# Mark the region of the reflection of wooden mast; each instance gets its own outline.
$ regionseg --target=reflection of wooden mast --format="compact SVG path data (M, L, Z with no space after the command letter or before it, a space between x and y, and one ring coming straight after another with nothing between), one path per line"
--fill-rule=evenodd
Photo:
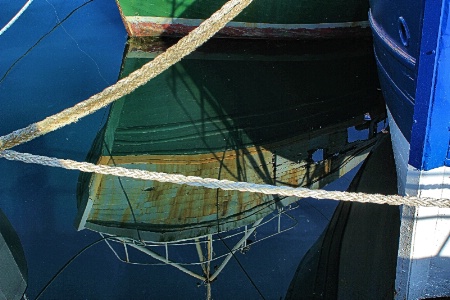
M199 261L202 263L201 266L202 270L205 275L209 273L207 273L207 267L206 269L207 261L205 264L205 258L203 254L203 252L201 248L200 242L198 238L195 238L195 244L197 252L199 257Z
M206 299L210 300L212 296L211 292L210 277L210 272L211 270L210 265L213 257L212 252L213 247L212 243L213 243L212 235L210 233L207 237L207 255L206 262L201 247L200 242L198 238L195 238L195 243L197 251L199 256L199 260L202 264L201 263L201 267L206 278L204 282L206 286L207 292L207 294Z
M211 275L210 280L211 281L215 280L216 278L226 265L236 251L243 245L244 245L247 240L250 236L256 229L263 219L259 219L261 220L256 221L250 229L246 231L246 232L239 242L237 243L226 257L224 260L214 273Z
M205 284L207 291L206 299L211 299L212 295L211 290L211 284L218 276L233 256L236 251L246 245L246 242L263 220L262 218L253 223L249 230L247 227L244 234L242 237L235 245L226 256L218 268L214 268L214 273L211 273L211 262L213 259L213 235L211 234L207 235L206 246L206 258L201 247L201 242L198 238L194 238L197 251L203 274L200 275L186 268L181 264L169 260L167 250L167 243L163 243L166 245L166 256L164 257L157 253L139 244L127 242L127 239L123 239L116 237L127 245L132 247L157 260L174 267L191 276L200 280Z
M212 298L211 291L210 271L210 266L212 258L212 248L213 250L212 241L212 235L208 235L207 252L208 257L208 261L206 271L207 280L206 284L207 292L207 298L208 300Z
M161 256L153 251L150 250L140 245L139 245L132 243L128 243L126 244L150 256L155 259L160 261L166 264L173 266L178 269L200 280L204 281L207 279L206 278L191 271L179 264L171 261L166 258Z

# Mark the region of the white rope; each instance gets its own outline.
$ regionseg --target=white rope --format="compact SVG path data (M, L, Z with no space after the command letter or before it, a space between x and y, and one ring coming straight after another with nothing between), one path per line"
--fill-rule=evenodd
M252 0L230 0L209 18L176 43L154 59L118 82L86 100L81 102L70 108L64 110L39 122L34 123L24 128L15 131L7 135L0 137L0 150L8 149L21 144L75 122L84 117L108 105L133 91L146 83L192 52L204 43L222 28L252 2Z
M450 208L450 199L421 198L415 197L406 197L395 195L367 194L363 193L352 193L336 191L312 190L305 188L294 188L286 186L276 186L265 184L258 184L243 182L237 182L192 176L186 176L178 174L171 174L135 169L129 169L121 167L115 167L103 165L97 165L89 163L48 157L16 152L11 150L5 150L0 152L0 157L11 160L73 170L77 170L85 172L126 177L137 179L188 185L213 189L234 190L244 192L253 192L272 195L293 196L301 198L311 197L318 199L325 199L366 203L435 207Z
M450 199L442 199L394 196L388 196L377 194L351 193L319 190L311 190L304 188L295 188L284 186L275 186L264 184L256 184L174 174L170 174L92 164L15 152L7 149L23 143L72 123L104 107L126 95L155 77L193 51L205 42L250 4L253 0L230 0L219 10L176 44L137 71L101 92L76 105L50 117L4 136L0 137L0 151L0 156L7 159L68 169L146 180L151 180L216 189L231 190L300 197L300 198L311 197L318 199L331 199L335 200L397 205L450 207ZM31 3L34 0L29 0L10 22L1 30L0 35L15 22Z
M12 26L15 22L23 13L29 6L34 0L28 0L18 13L0 30L0 35L1 35Z

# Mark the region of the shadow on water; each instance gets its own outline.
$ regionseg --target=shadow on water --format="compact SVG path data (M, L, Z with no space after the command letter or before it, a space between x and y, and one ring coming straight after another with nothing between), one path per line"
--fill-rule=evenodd
M395 292L395 284L398 245L400 230L400 212L398 206L340 202L327 228L302 260L290 285L285 299L393 299ZM395 174L395 164L389 135L385 135L374 148L347 190L354 192L397 194L397 182L396 177L388 174Z

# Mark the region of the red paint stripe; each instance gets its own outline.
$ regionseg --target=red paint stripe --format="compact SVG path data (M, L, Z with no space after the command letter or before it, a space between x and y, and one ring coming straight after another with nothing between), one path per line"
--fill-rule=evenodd
M370 36L370 29L365 27L326 28L308 29L303 28L291 29L269 28L256 28L234 27L225 27L217 33L215 37L246 38L275 38L280 39L313 38L340 38L349 37ZM140 37L149 36L170 36L177 37L184 36L197 27L194 26L190 26L179 24L159 24L151 22L141 22L135 23L127 22L130 36Z

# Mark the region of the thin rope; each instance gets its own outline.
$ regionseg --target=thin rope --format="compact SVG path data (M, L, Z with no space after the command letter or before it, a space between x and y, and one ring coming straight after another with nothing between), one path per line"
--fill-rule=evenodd
M185 184L190 186L203 187L213 189L232 190L244 192L253 192L271 195L276 194L286 196L293 196L301 198L309 197L321 200L327 199L332 200L395 205L450 208L450 199L424 198L406 196L357 193L352 193L337 191L313 190L305 188L296 188L285 186L276 186L265 184L259 184L243 182L237 182L226 180L221 180L210 178L204 178L193 176L186 176L179 174L171 174L135 169L129 169L121 167L115 167L104 165L97 165L85 162L79 162L71 160L54 158L26 153L22 153L11 150L5 150L0 152L0 157L11 160L62 168L72 170L78 170L84 172L103 174L145 180L150 180L178 184Z
M13 25L16 21L25 11L34 0L28 0L24 5L8 23L0 30L0 35L1 35Z
M252 2L252 0L231 0L200 25L164 52L138 70L97 94L92 96L88 99L43 120L13 132L7 135L0 137L0 150L8 149L31 140L37 137L51 132L69 124L76 122L80 119L104 107L130 93L167 69L195 50L204 43L222 28Z
M85 2L79 6L74 9L68 14L59 22L54 25L49 31L42 36L24 53L18 58L14 61L14 62L6 71L0 79L0 83L2 83L15 66L34 49L38 45L48 36L55 30L60 26L67 20L75 13L80 9L92 2L95 0L90 0L86 2Z
M108 237L104 237L95 241L94 241L87 245L82 249L80 250L62 266L52 277L41 290L38 294L35 299L38 300L46 290L62 272L77 258L87 250L94 246L94 245L98 244L103 241L109 239L113 239L111 238L113 237L109 236Z

